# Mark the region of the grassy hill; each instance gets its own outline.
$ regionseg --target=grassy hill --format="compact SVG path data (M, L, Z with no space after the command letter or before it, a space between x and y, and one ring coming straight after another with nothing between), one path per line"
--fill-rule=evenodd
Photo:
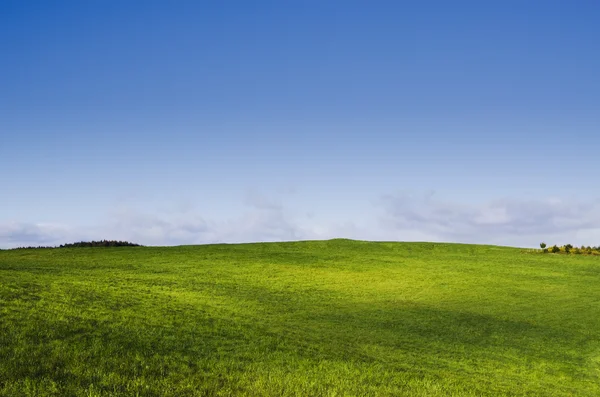
M600 396L600 257L531 254L515 248L429 243L380 243L334 240L311 242L168 247L77 248L0 251L0 396L209 396L216 395L285 396L479 396L497 395Z

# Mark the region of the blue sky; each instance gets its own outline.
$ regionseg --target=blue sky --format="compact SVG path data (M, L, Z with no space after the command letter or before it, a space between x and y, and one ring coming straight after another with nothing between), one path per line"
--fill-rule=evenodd
M600 3L593 1L425 1L421 2L377 1L178 1L3 1L0 9L0 248L95 238L119 238L155 245L345 237L378 240L432 240L533 246L542 241L600 245L599 132L600 128L600 52Z

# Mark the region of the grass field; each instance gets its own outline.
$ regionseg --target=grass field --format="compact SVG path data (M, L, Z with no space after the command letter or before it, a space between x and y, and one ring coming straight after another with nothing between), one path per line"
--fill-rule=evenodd
M368 396L522 396L600 396L600 257L531 254L515 248L429 243L373 243L343 240L312 242L172 247L44 249L0 251L0 396L8 396Z

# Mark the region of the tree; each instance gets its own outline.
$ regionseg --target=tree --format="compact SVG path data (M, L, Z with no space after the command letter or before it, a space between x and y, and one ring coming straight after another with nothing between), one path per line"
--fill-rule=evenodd
M573 247L571 244L568 244L564 246L564 249L567 254L570 253Z

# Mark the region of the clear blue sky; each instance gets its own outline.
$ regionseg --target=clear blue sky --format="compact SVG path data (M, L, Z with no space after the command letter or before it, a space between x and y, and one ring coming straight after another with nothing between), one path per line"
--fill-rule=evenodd
M169 244L341 237L395 240L423 239L531 246L543 238L600 245L600 155L600 2L585 1L33 1L2 0L0 10L0 247L88 238L126 238L149 244Z

